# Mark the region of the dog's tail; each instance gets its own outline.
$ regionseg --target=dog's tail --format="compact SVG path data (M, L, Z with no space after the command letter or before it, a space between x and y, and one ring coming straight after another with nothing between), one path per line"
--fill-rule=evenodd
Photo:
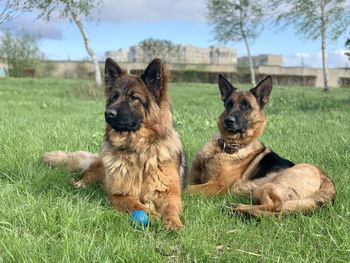
M99 160L99 156L100 155L82 151L75 152L53 151L54 152L49 152L44 154L43 158L43 162L44 162L51 166L56 167L65 167L70 171L81 171L83 172L90 168L90 166L94 163Z
M310 198L314 200L316 203L316 208L318 207L322 207L328 203L332 202L332 204L335 200L336 196L336 189L332 180L322 173L323 174L322 181L321 185L319 190L313 194L312 194Z

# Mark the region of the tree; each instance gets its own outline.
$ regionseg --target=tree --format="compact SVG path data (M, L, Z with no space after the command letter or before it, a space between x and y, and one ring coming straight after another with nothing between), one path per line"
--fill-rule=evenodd
M39 18L43 18L49 21L57 14L62 19L68 18L74 22L78 28L83 38L86 50L93 62L95 69L95 80L98 87L102 85L101 73L97 58L95 53L91 47L89 39L82 22L80 17L90 17L92 10L100 4L102 0L49 0L25 0L26 6L25 4L27 10L31 10L36 9L40 12Z
M8 31L5 32L0 39L0 53L5 59L9 67L9 75L14 77L18 77L23 76L26 69L31 69L42 59L43 55L40 51L38 45L36 36L28 33L22 30L17 36L13 35Z
M0 0L0 24L2 24L10 20L14 17L19 4L20 4L19 2L8 0Z
M347 55L349 60L350 60L350 38L348 39L347 40L345 44L346 47L348 51L346 52L345 53L346 57Z
M175 44L168 40L165 40L149 38L142 41L139 44L143 52L144 59L145 61L143 62L148 62L155 58L160 58L166 62L177 62L179 56L180 46Z
M256 38L262 30L262 20L265 14L264 10L263 1L255 0L207 0L207 8L208 12L207 16L209 21L214 27L215 38L220 42L226 43L230 41L243 41L245 45L249 62L249 66L251 74L251 82L254 87L256 85L254 68L250 50L250 45Z
M349 1L345 0L275 0L276 7L275 10L281 10L278 15L277 22L285 26L290 24L294 25L298 34L305 39L315 40L320 39L321 43L322 63L324 82L324 90L329 92L331 88L328 83L327 48L327 39L336 40L345 32L350 22L350 12Z

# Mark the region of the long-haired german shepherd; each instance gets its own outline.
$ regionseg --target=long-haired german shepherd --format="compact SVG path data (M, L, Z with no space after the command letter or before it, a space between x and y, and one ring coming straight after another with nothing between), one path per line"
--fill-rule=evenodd
M229 208L234 212L255 216L270 214L301 212L308 212L335 199L336 191L333 183L319 168L310 164L295 164L281 157L258 141L264 130L266 122L263 110L269 99L272 88L272 77L267 77L254 88L249 91L237 91L224 76L219 75L219 87L225 110L219 117L218 126L221 134L215 134L194 159L190 171L189 180L191 185L188 190L209 196L231 191L235 194L244 195L252 193L254 205L232 204Z
M112 59L108 58L105 63L105 84L106 104L105 119L107 123L104 142L100 154L95 154L84 152L76 152L70 153L61 151L46 153L43 160L51 166L66 166L71 170L80 170L83 174L82 179L73 183L77 187L85 187L89 182L97 180L101 183L112 204L117 210L131 212L135 210L143 210L154 215L160 213L165 227L169 229L179 229L182 225L180 218L182 209L181 196L181 185L184 181L185 171L185 161L181 141L173 126L168 87L169 74L165 67L159 59L154 59L140 76L129 75L123 70ZM155 211L148 206L149 203L155 208Z

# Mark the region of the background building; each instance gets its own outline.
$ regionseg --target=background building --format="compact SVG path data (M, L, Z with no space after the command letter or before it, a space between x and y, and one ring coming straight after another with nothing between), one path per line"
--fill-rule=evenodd
M210 59L210 64L237 64L237 54L235 49L231 48L224 47L218 46L210 46L210 55L209 53Z
M265 54L261 54L263 55L253 56L252 55L252 59L254 67L265 66L278 66L282 67L283 65L283 58L281 55ZM249 63L248 58L249 57L246 56L238 58L238 66L241 67L249 67Z
M129 48L123 48L125 49L120 49L116 51L109 51L105 53L106 58L107 57L110 57L114 59L115 61L122 62L129 62Z
M233 65L237 64L237 54L235 49L231 48L224 47L218 46L211 46L207 48L201 48L190 45L182 45L177 49L175 50L171 56L167 56L166 58L162 58L162 55L157 55L168 63L179 64L226 64ZM105 53L106 57L110 57L118 62L139 63L143 63L148 62L146 56L143 49L140 46L136 45L125 49L120 49L116 51L110 51Z
M200 64L210 64L210 61L209 48L199 48L191 45L187 45L185 46L181 46L180 50L180 54L177 63Z

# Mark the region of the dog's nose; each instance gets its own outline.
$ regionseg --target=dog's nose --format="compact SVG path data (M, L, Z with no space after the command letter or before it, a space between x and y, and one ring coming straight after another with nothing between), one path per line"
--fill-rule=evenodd
M105 113L105 116L111 118L115 118L117 115L117 111L113 109L107 109Z
M233 127L236 121L236 119L234 117L230 116L229 116L225 118L224 121L226 126L229 127Z

